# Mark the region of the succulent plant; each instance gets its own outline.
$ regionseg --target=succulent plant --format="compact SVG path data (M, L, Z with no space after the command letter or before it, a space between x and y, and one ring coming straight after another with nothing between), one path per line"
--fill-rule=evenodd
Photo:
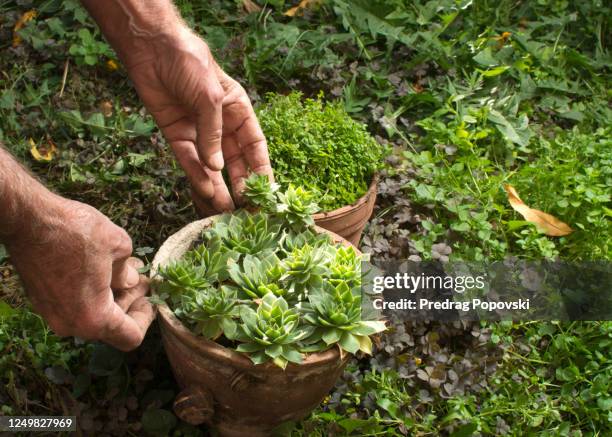
M187 296L191 296L200 291L211 287L227 279L228 275L227 268L228 261L239 254L212 242L206 245L202 244L190 251L180 260L160 269L159 274L164 280L156 285L156 291L161 296L167 296L174 301L180 302Z
M234 319L238 314L237 300L235 290L223 285L220 289L212 288L203 289L196 293L186 295L183 300L181 307L176 311L177 316L183 316L195 324L195 331L205 337L213 340L219 337L223 334L230 339L234 337L237 329L237 324Z
M314 225L314 221L312 215L318 212L319 208L315 200L315 194L301 187L289 186L286 192L278 192L278 185L270 182L267 177L253 174L245 182L246 186L243 195L252 205L258 207L264 212L277 217L286 226L293 228L294 230L303 229Z
M253 205L261 208L265 211L270 211L274 210L277 200L275 193L277 192L279 187L278 184L270 182L267 176L253 173L245 180L245 188L243 195L248 202Z
M165 280L158 285L156 289L159 294L165 293L172 297L192 292L209 287L211 285L209 280L206 275L206 269L184 261L177 261L161 269L159 273L161 277Z
M342 351L370 353L372 345L368 336L384 329L383 322L362 321L361 300L361 256L353 249L334 243L329 235L314 232L311 215L316 209L313 195L301 189L290 187L286 193L278 193L265 177L253 176L248 179L245 197L260 208L259 212L240 211L218 217L202 235L202 242L186 253L182 259L160 270L161 279L156 286L156 302L167 301L174 313L197 333L212 340L224 336L223 342L246 354L257 364L271 360L284 369L289 362L300 363L303 353L325 350L337 343Z
M206 244L200 244L186 254L184 261L192 264L195 268L199 269L198 274L205 270L205 276L211 284L222 282L228 278L227 270L228 260L237 258L239 254L222 245L219 238L214 238L209 240Z
M324 348L336 343L345 351L355 353L359 350L365 353L371 354L372 344L369 336L386 329L383 321L361 321L361 296L359 288L350 288L346 282L341 282L334 286L330 284L311 292L308 297L310 305L306 309L305 320L318 328L308 340L311 345L310 350L317 350L317 348Z
M282 298L270 293L263 297L256 311L248 306L241 306L240 313L241 324L237 339L243 342L237 346L236 351L248 353L251 359L256 365L271 359L275 364L284 369L288 362L301 363L302 355L297 349L298 341L309 334L309 328L299 326L299 315L296 311L289 309L287 302Z
M243 293L248 297L255 299L260 298L270 292L278 296L286 295L286 290L278 286L277 283L280 279L283 271L280 265L280 260L275 254L270 254L260 259L252 255L248 254L244 256L241 262L234 262L230 264L228 272L230 277Z
M331 239L329 235L325 233L316 234L307 228L305 231L298 233L287 233L284 235L282 243L284 251L288 254L292 252L296 249L302 248L304 245L308 244L312 246L329 246L331 243Z
M312 215L318 212L319 208L314 198L314 193L306 190L301 187L295 187L291 184L285 193L278 193L279 204L277 206L277 213L285 223L294 228L298 228L306 226L314 226L314 221Z
M251 214L245 211L240 211L236 213L223 215L214 226L214 232L212 229L205 232L205 238L212 240L219 238L221 242L227 249L243 254L260 255L265 252L274 251L282 237L280 224L276 223L263 213Z
M330 272L329 277L330 283L337 285L344 281L351 288L361 285L361 267L362 259L357 254L353 247L340 247L336 250L334 259L330 263Z
M329 261L330 255L327 247L315 246L305 244L303 247L294 249L283 261L284 274L280 279L287 284L291 291L297 294L307 295L309 290L321 287L323 283L323 277L328 270L327 265Z

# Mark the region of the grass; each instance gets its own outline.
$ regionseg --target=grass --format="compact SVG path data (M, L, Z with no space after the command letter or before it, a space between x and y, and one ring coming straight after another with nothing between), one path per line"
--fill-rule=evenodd
M296 2L270 1L262 11L247 15L238 2L177 2L186 19L208 40L226 70L242 82L256 103L267 93L297 90L313 98L322 90L327 99L339 101L354 118L365 123L378 141L394 150L380 187L380 204L362 242L376 261L410 256L431 259L440 245L449 246L452 259L499 259L510 254L526 259L610 260L612 149L610 142L610 7L603 2L453 1L324 1L291 18L282 13ZM576 435L603 436L612 433L612 402L609 395L612 372L612 326L610 322L533 322L512 324L398 324L382 339L373 358L355 360L325 403L307 419L280 433L298 435ZM148 259L168 234L196 217L189 203L186 180L120 68L114 70L113 55L76 0L35 2L39 14L20 31L21 43L12 48L13 24L31 7L29 2L0 1L0 71L0 140L45 182L66 196L92 204L129 231L138 254ZM203 435L207 432L179 423L171 412L171 400L177 391L154 326L140 350L124 355L102 345L85 345L53 336L38 317L29 311L5 253L0 249L1 299L17 309L0 304L0 402L3 414L56 414L76 410L87 433ZM529 206L551 213L576 230L567 237L552 238L542 234L508 206L502 184L511 183ZM34 159L30 140L43 152L54 144L58 151L49 162Z

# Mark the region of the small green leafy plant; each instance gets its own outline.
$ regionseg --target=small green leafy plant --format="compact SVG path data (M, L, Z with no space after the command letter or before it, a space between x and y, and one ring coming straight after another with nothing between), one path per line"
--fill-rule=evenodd
M359 351L370 354L373 347L369 336L386 329L383 321L363 321L361 310L361 257L353 248L334 243L328 235L314 233L311 215L318 210L313 194L302 188L288 187L287 191L281 192L263 176L252 175L246 182L245 198L262 209L257 212L241 211L220 216L202 235L202 240L179 260L160 269L161 280L156 287L158 298L166 302L178 317L199 335L222 342L248 355L255 364L271 361L284 369L289 362L300 363L304 353L321 351L336 345L344 352L355 353Z
M278 182L285 190L291 182L321 196L320 205L325 212L353 203L366 192L373 176L382 166L383 149L368 132L364 125L352 119L341 103L324 102L321 98L303 100L300 92L294 92L286 96L270 94L265 103L257 109L258 118L268 142L270 156Z
M371 354L372 346L369 336L380 331L380 322L361 321L361 298L358 289L352 288L344 281L339 281L338 285L334 286L329 284L310 293L309 298L309 304L305 318L310 323L317 328L310 338L314 345L314 351L325 345L339 343L340 347L348 352L355 353L360 350Z
M300 324L298 312L289 308L287 302L281 297L277 297L269 293L263 298L256 311L248 306L242 306L240 316L243 323L242 328L237 338L241 342L235 350L248 353L255 364L263 363L271 359L279 366L284 368L288 361L299 363L303 359L296 343L302 338L308 334L308 329Z

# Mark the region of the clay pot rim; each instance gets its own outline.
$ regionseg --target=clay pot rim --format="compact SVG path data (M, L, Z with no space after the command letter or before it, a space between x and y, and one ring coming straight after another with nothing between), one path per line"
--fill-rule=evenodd
M230 362L232 366L241 367L245 370L258 371L283 370L271 362L255 365L247 355L230 349L216 342L194 334L175 316L168 306L164 304L157 304L158 314L163 329L166 328L181 341L202 353L212 355L219 361ZM329 362L346 360L350 354L346 352L342 357L338 346L332 346L328 349L318 352L303 354L304 358L301 364L289 362L284 372L295 372L307 367L318 366ZM174 243L174 239L179 239L181 234L188 234L195 227L199 228L198 233L210 225L220 214L190 223L180 229L165 240L153 260L150 275L151 281L156 281L157 267L162 263L157 259L158 255L167 244ZM342 237L318 226L314 226L316 232L329 234L335 242L347 246L352 246L358 254L362 253L348 241Z
M371 196L376 195L377 189L377 185L379 178L379 173L375 173L372 178L371 182L368 189L364 195L359 198L352 204L343 206L339 208L326 212L321 212L313 215L314 221L334 218L345 215L349 213L366 205L370 197Z

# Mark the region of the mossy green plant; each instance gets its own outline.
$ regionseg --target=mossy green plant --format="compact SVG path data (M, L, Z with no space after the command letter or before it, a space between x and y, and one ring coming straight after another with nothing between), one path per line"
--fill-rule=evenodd
M375 173L381 168L383 159L383 148L368 132L364 125L352 119L340 102L325 102L321 94L315 99L304 99L301 93L293 92L288 95L269 94L264 103L257 108L257 115L268 142L270 158L275 172L276 180L284 190L291 184L303 187L318 194L321 210L328 211L353 203L366 192Z

